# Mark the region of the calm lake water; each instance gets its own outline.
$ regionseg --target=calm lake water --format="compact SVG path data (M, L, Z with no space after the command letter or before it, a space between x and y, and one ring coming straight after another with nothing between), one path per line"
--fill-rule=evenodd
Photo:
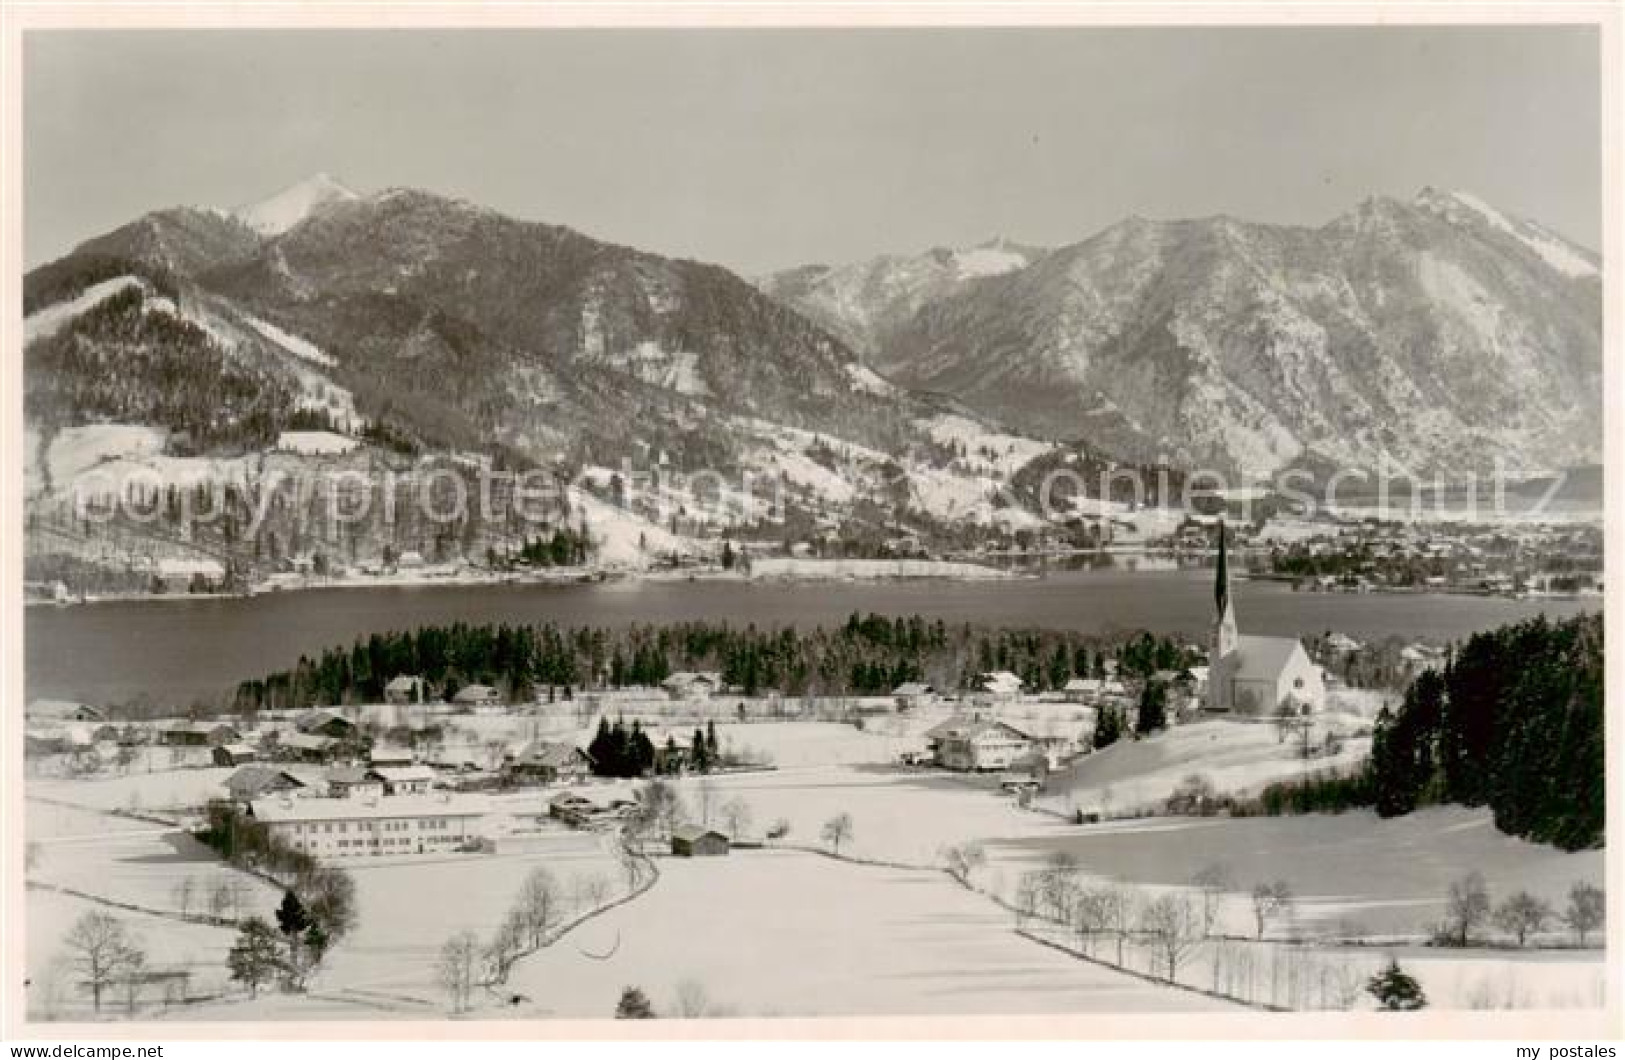
M1211 571L1149 571L1108 570L1054 572L1040 579L987 582L922 581L870 583L613 582L551 586L500 585L311 590L249 597L128 601L27 609L24 623L27 696L62 697L97 703L122 701L141 694L183 705L212 699L241 680L291 666L300 657L368 634L457 621L619 626L704 619L763 626L837 624L854 611L921 615L958 623L1074 629L1095 632L1141 628L1204 637L1212 608ZM1337 629L1361 639L1391 635L1446 641L1544 612L1556 618L1600 608L1600 601L1516 600L1468 596L1298 593L1282 582L1241 582L1233 589L1243 631L1292 636Z

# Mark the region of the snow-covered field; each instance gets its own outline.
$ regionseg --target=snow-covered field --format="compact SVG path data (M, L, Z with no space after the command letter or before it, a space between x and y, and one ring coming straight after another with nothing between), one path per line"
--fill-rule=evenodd
M1228 1009L1223 1003L1165 989L1072 959L1013 935L1011 915L935 873L843 864L811 853L744 850L719 859L661 859L661 880L647 895L588 924L569 940L519 964L512 983L548 1015L600 1019L612 1014L623 987L637 984L664 1015L679 1015L678 994L705 995L709 1015L768 1016L1197 1011Z
M1525 888L1560 908L1573 882L1603 883L1603 852L1566 853L1503 836L1483 809L1435 808L1385 822L1368 813L1274 818L1142 818L1076 826L1058 812L1023 809L990 778L893 765L944 712L850 724L803 721L716 725L722 746L759 752L778 762L776 770L675 780L691 819L726 829L729 802L744 802L752 837L783 821L789 844L821 846L823 823L843 812L853 819L842 853L913 866L938 866L944 847L975 839L989 860L974 876L978 888L1011 897L1020 876L1065 849L1085 877L1124 881L1142 896L1181 886L1210 865L1225 865L1233 883L1220 902L1219 929L1241 937L1254 933L1247 893L1255 883L1284 880L1296 896L1296 913L1271 926L1271 936L1414 938L1439 919L1448 885L1469 870L1482 871L1495 899ZM1194 1010L1220 1004L1089 965L1014 935L1012 914L929 869L843 864L802 850L737 850L726 859L659 859L663 876L653 889L520 962L507 989L527 999L512 1007L486 996L487 1016L608 1016L623 986L639 985L663 1011L703 991L713 1016ZM530 870L546 865L574 909L592 893L621 894L627 885L605 835L566 831L543 819L548 790L501 795L496 852L348 866L357 886L359 926L334 952L304 998L227 999L183 1010L191 1019L435 1017L446 1009L432 966L444 940L463 929L489 939ZM220 879L236 878L241 910L268 913L276 891L223 865L174 828L105 813L114 808L182 809L215 794L228 769L160 769L92 780L30 778L27 826L35 863L30 878L160 910L203 912ZM1248 787L1300 766L1270 726L1206 721L1090 756L1070 775L1075 794L1050 797L1055 811L1110 790L1162 796L1186 774L1204 772L1220 790ZM1412 949L1401 953L1437 1008L1594 1007L1602 990L1599 952ZM222 960L232 932L117 910L139 933L155 964L195 969L194 989L224 989ZM38 889L29 893L29 967L46 968L61 952L60 940L91 903ZM506 716L456 717L454 738L474 747L538 735L529 718ZM1314 977L1363 976L1389 949L1374 947L1279 947L1314 954ZM1223 946L1208 945L1180 980L1206 986L1215 960L1235 960ZM580 718L561 708L546 727L550 737L584 733ZM631 793L633 782L599 782L595 794ZM1266 975L1261 949L1246 974Z
M1085 872L1143 885L1182 886L1209 866L1225 866L1236 886L1223 911L1227 928L1241 934L1253 933L1248 894L1255 884L1284 880L1296 897L1295 930L1342 937L1423 936L1442 918L1449 885L1471 871L1482 872L1494 901L1525 889L1562 910L1572 883L1604 884L1604 853L1600 850L1568 853L1497 832L1488 810L1438 806L1386 821L1365 810L1333 815L1243 818L1148 818L1072 828L1043 837L1004 840L989 845L990 866L1004 868L1011 878L1022 870L1039 867L1054 850L1071 852Z
M1207 720L1181 725L1142 740L1127 739L1076 761L1065 774L1052 778L1043 805L1066 814L1079 809L1111 816L1135 812L1144 807L1161 805L1184 779L1194 774L1208 778L1217 793L1253 793L1270 782L1298 777L1306 772L1350 767L1369 754L1370 738L1351 734L1360 731L1358 718L1340 718L1327 722L1345 736L1340 754L1303 760L1291 738L1284 740L1273 724ZM1317 728L1312 737L1318 742L1323 732Z

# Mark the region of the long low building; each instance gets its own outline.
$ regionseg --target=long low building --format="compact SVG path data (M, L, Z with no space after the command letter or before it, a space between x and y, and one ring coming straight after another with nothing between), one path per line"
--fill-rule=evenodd
M272 835L315 858L334 860L452 852L487 837L491 806L486 797L462 795L401 795L376 798L266 798L251 802L252 815L267 826Z

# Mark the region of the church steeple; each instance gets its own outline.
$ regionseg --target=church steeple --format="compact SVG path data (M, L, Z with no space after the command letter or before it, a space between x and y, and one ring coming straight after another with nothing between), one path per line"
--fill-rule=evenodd
M1226 676L1232 656L1236 652L1239 637L1234 607L1230 592L1227 553L1226 530L1222 519L1219 524L1219 539L1215 583L1215 618L1209 663L1208 705L1211 710L1229 710L1234 707L1229 701L1230 682Z

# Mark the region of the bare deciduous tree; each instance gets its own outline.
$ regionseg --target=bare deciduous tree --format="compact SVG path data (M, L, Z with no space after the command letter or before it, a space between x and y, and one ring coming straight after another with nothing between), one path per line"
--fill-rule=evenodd
M1502 902L1494 914L1495 923L1503 930L1515 937L1519 946L1524 946L1529 935L1543 930L1553 917L1553 912L1549 904L1526 891L1519 891Z
M832 850L838 857L841 844L851 839L854 833L854 824L851 815L843 812L826 821L822 830L822 838L831 845Z
M1449 889L1446 908L1447 925L1458 945L1464 947L1468 944L1471 934L1487 920L1491 912L1491 900L1483 874L1475 871L1451 883Z
M692 978L686 978L677 985L674 1003L674 1011L678 1018L695 1019L704 1018L712 1012L708 993L703 984Z
M541 945L547 933L559 919L560 907L558 886L551 872L544 867L537 867L527 876L516 902L515 911L523 924L530 946L534 948Z
M103 994L141 955L124 922L106 913L88 912L77 921L64 941L73 963L91 989L94 1009L99 1013Z
M479 955L479 942L471 931L463 931L453 936L443 944L436 965L436 974L439 983L451 999L453 1013L459 1013L467 1010L475 983L475 970Z
M1564 923L1575 932L1579 945L1585 947L1589 933L1601 927L1604 923L1605 911L1604 893L1602 889L1588 883L1580 882L1571 886L1568 905L1563 916Z
M1279 916L1289 915L1293 902L1293 896L1289 885L1284 880L1278 880L1271 883L1260 883L1255 885L1251 893L1252 910L1255 918L1256 938L1262 940L1270 919Z
M177 881L172 890L172 897L177 909L184 915L189 914L196 884L192 877L188 876Z
M1170 983L1176 981L1179 966L1203 939L1201 906L1188 894L1177 892L1167 892L1147 903L1140 916L1140 927L1155 948L1166 969L1165 976Z
M519 909L510 910L482 953L487 981L494 983L506 983L513 964L525 951L528 928L524 917Z
M979 843L969 841L944 848L942 855L946 871L961 884L969 885L971 874L987 863L985 850Z
M731 837L736 840L745 835L752 823L752 812L747 801L741 797L735 797L725 802L721 809L721 816Z
M1224 894L1234 888L1233 875L1228 866L1222 863L1211 863L1192 876L1191 882L1199 891L1202 932L1203 938L1211 935L1217 922Z

